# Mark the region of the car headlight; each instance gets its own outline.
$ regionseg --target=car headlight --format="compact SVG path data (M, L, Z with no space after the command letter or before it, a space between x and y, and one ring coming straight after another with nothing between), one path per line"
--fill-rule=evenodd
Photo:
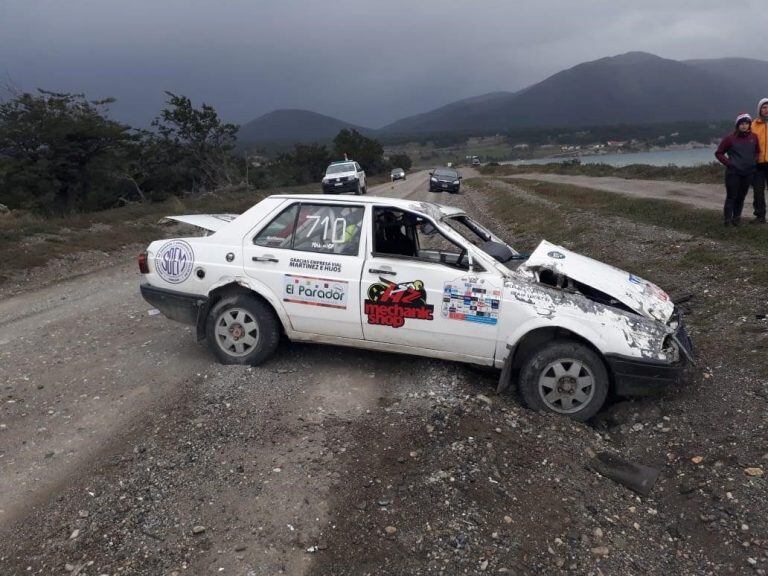
M453 185L459 185L460 181L459 183L459 180L455 180L454 182L453 180Z
M431 180L429 181L433 182L437 182L437 179L434 177L433 177L429 179Z

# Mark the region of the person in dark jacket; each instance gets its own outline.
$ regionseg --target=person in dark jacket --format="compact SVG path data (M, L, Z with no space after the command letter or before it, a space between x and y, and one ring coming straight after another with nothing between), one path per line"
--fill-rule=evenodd
M736 118L735 129L733 133L723 138L715 153L716 158L726 167L725 177L726 195L724 206L724 226L739 226L744 200L753 179L760 152L760 146L757 136L751 132L752 117L744 112Z

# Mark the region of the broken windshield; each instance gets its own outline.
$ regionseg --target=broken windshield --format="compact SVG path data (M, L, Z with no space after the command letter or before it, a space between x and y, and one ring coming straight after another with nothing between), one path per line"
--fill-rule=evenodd
M505 264L511 261L522 261L524 258L516 250L480 224L465 215L460 215L442 219L449 227L475 246L498 261Z

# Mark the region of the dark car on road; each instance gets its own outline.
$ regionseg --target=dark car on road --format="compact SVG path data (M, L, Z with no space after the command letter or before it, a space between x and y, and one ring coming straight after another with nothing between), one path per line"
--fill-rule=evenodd
M452 193L459 193L460 189L461 175L455 170L451 168L445 168L439 167L430 172L429 191L432 192L441 192L446 191Z

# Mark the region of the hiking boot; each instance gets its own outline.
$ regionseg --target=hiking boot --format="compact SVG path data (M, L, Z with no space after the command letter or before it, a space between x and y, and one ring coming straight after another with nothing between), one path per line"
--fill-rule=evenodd
M724 226L727 227L731 226L732 221L728 219L725 219L723 223Z
M766 224L766 220L763 216L763 218L758 217L753 220L750 221L749 224L754 225L762 224Z

